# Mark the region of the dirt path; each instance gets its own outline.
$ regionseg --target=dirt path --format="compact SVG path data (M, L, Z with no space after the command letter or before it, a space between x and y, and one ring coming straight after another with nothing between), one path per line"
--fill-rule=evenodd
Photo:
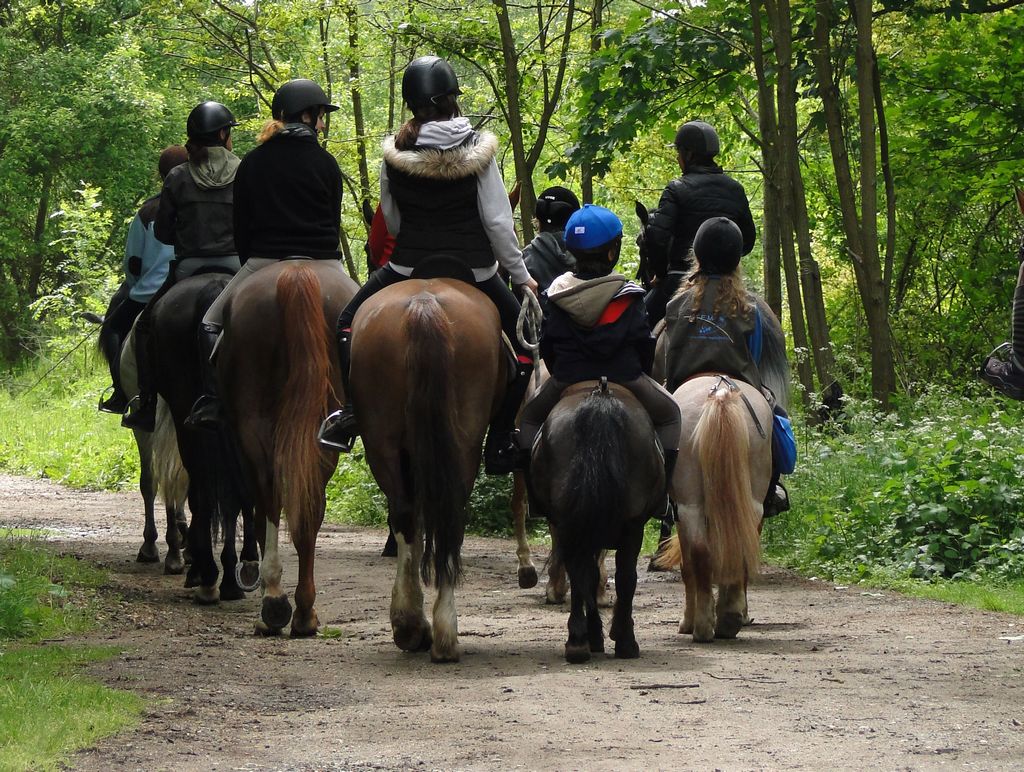
M329 525L321 535L317 566L319 619L341 635L310 640L260 639L251 635L258 604L255 598L213 608L194 607L180 580L133 561L142 533L137 495L75 492L45 482L0 476L0 524L50 529L60 547L108 566L122 600L92 640L122 645L125 653L95 670L106 683L145 694L150 706L142 726L75 757L76 769L274 770L367 769L629 769L698 768L847 769L1020 768L1024 760L1024 619L801 579L770 569L749 592L754 622L736 641L699 645L676 633L681 606L681 584L662 574L641 573L635 614L642 658L626 662L600 656L586 666L568 666L561 657L567 610L543 605L542 591L517 589L512 544L498 540L469 538L464 551L467 578L457 597L463 657L458 665L432 666L427 655L403 654L391 644L387 613L394 563L377 557L383 533ZM289 553L285 581L294 586L295 561Z

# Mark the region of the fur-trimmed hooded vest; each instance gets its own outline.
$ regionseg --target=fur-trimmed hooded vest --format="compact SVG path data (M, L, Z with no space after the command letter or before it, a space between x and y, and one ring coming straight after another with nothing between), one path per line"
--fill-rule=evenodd
M391 260L395 265L413 267L426 257L439 254L453 255L471 268L486 268L494 264L495 257L479 213L477 185L479 175L486 170L497 153L498 139L489 132L473 133L462 145L449 149L422 147L403 151L395 148L393 136L385 139L383 151L390 191L401 215L401 223Z

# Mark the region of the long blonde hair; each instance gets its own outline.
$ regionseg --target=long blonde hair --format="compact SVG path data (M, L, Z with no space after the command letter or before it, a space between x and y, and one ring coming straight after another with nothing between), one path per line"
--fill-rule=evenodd
M277 134L284 129L285 124L283 121L275 119L269 119L263 126L257 138L257 143L262 144L272 138Z
M754 305L746 289L741 270L739 266L731 273L720 276L719 290L712 311L729 317L746 316L752 312ZM695 269L686 278L676 294L692 290L691 310L695 313L700 310L709 276Z

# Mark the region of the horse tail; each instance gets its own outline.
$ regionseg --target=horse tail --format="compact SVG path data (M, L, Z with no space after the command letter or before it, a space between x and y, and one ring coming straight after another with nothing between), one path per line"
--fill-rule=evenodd
M682 563L682 553L678 538L673 535L661 541L654 559L655 565L659 568L667 570L675 569L681 567Z
M702 471L704 507L715 582L725 584L741 582L759 571L760 541L757 526L758 518L752 497L749 458L750 443L745 411L740 392L723 383L716 387L708 397L693 434L693 441Z
M156 486L165 503L175 507L183 506L187 497L188 487L188 475L183 466L178 448L174 422L167 404L162 398L158 398L156 423L151 442L151 448Z
M600 549L607 534L615 529L615 525L626 513L628 483L627 412L620 400L605 389L596 389L577 406L572 417L574 447L564 475L569 484L559 497L559 530L564 534L559 543L567 565L576 560L590 559Z
M758 366L758 371L763 383L773 392L779 405L788 412L789 400L790 369L787 357L785 337L778 319L765 302L759 298L756 302L761 315L763 328L761 357Z
M455 367L451 326L446 313L434 295L422 292L409 300L405 316L405 339L412 342L406 353L407 400L406 404L407 430L409 438L414 517L423 524L425 543L420 572L428 583L432 574L439 587L442 582L454 585L461 575L460 546L465 522L467 493L461 472L458 449L459 429L456 420L456 404L453 375Z
M274 439L274 458L275 482L293 539L315 533L318 528L324 494L322 471L323 458L316 437L318 426L326 413L332 385L331 378L330 344L324 316L320 281L315 272L301 262L295 262L281 270L276 287L288 376L280 396Z

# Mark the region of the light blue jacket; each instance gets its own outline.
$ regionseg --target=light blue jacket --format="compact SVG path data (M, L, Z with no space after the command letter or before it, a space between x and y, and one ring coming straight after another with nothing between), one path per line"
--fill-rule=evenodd
M145 303L155 294L165 281L169 270L169 264L174 256L173 246L167 245L157 239L152 229L159 200L158 195L145 202L131 223L126 241L123 268L129 289L129 297L136 302Z

